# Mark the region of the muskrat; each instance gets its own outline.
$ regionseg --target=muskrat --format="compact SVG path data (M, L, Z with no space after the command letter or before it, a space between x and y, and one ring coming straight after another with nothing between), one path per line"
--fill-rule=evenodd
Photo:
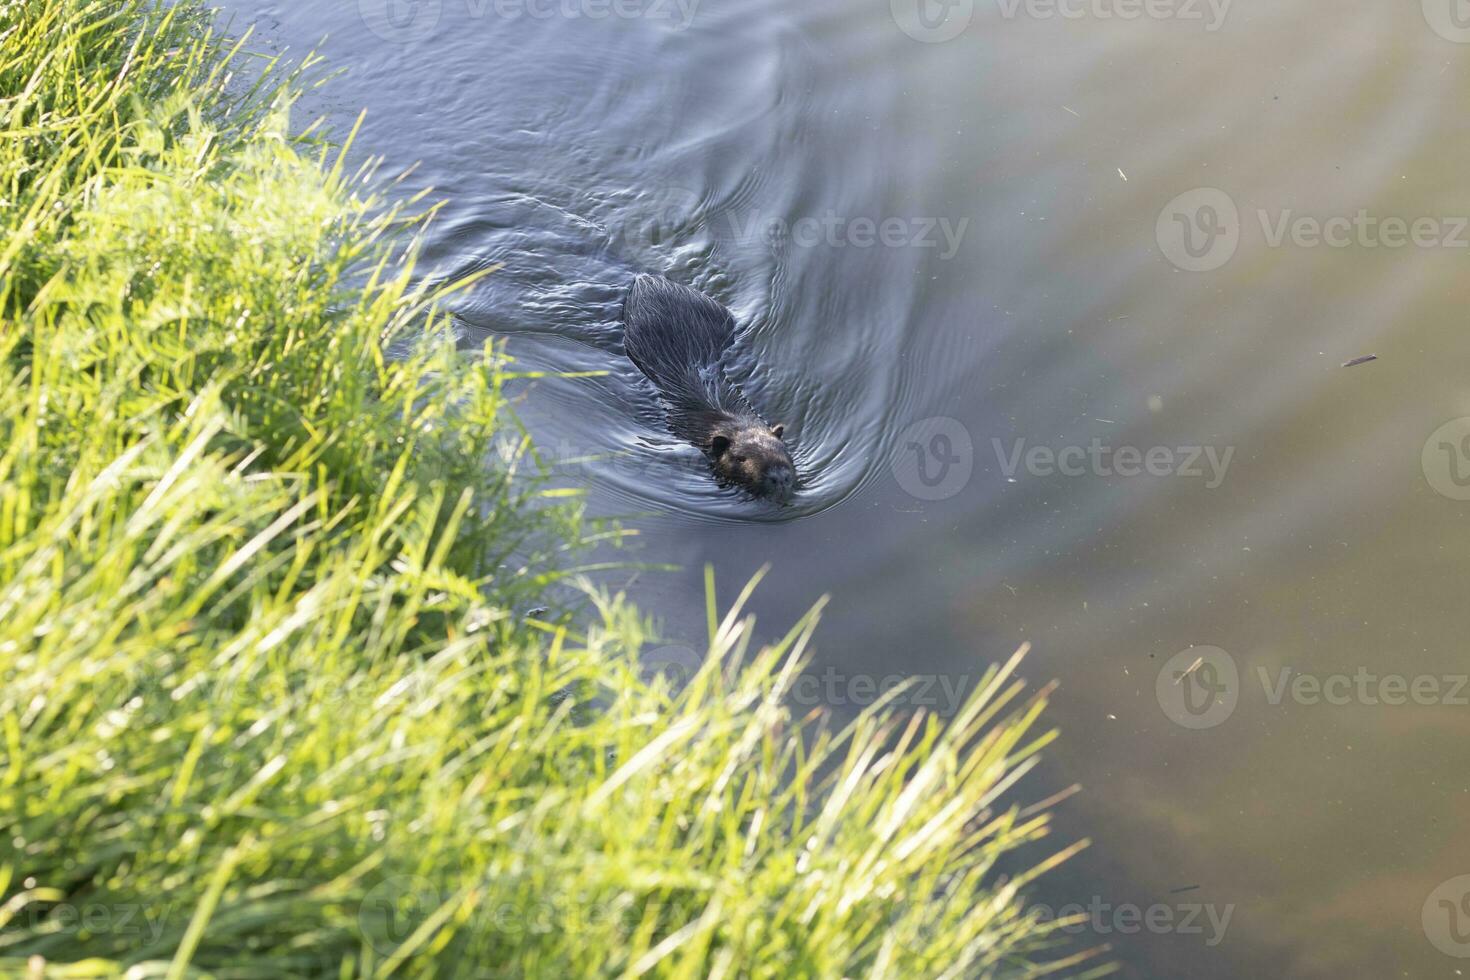
M768 425L726 376L723 367L724 358L737 329L733 315L716 301L695 290L655 275L644 274L637 276L626 297L623 312L625 349L630 360L658 387L672 433L704 451L719 482L740 487L757 496L786 499L795 487L795 468L783 441L785 425Z

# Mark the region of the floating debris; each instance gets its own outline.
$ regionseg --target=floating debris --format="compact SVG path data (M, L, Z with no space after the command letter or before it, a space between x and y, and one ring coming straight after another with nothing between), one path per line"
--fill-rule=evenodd
M1198 884L1186 886L1170 890L1169 894L1179 894L1200 889L1202 886Z
M1201 655L1191 664L1189 668L1177 677L1175 683L1177 685L1182 683L1184 679L1188 677L1204 663L1204 657Z
M1344 368L1348 368L1378 360L1378 355L1374 354L1369 354L1353 358L1340 365Z

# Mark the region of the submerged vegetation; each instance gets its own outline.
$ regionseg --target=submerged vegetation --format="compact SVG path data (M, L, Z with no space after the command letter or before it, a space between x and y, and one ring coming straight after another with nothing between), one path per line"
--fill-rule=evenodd
M1070 965L1048 929L1025 915L1022 887L1061 857L1043 849L1024 873L1002 875L997 862L1046 835L1047 817L1008 802L1048 736L1031 731L1043 705L999 666L949 724L878 705L839 733L782 706L815 626L813 614L776 645L754 649L749 619L709 607L709 661L687 685L644 677L637 660L650 628L625 601L590 590L576 614L540 611L590 537L572 500L543 489L504 397L515 367L494 347L467 357L414 274L410 219L332 151L292 133L287 117L298 78L273 65L249 67L190 2L15 0L0 4L0 754L0 972L40 977L573 976L1023 976Z

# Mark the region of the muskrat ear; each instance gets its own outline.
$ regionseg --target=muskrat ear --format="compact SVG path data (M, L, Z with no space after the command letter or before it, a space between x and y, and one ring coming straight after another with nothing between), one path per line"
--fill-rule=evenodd
M721 456L730 448L731 440L727 437L723 435L717 435L712 438L710 445L710 451L713 456L717 457Z
M771 428L772 434L779 439L784 437L785 428L785 424L777 424Z

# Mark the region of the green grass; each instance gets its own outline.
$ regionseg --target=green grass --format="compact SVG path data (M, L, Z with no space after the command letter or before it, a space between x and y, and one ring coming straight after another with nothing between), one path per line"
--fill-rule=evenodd
M138 0L0 2L0 743L0 973L41 977L720 976L1025 976L1069 966L1068 952L1024 913L1024 885L1062 857L1044 844L1046 812L1019 809L1014 787L1050 736L1033 732L1044 698L1023 696L1012 663L995 669L952 723L877 706L840 733L783 706L816 624L813 613L779 643L755 650L742 606L710 619L710 661L682 690L642 678L636 657L652 632L634 608L589 588L581 607L556 603L595 529L581 522L575 501L543 489L503 392L515 369L496 348L466 357L413 273L412 208L367 173L342 171L340 155L291 132L288 109L302 76L241 60L189 2L167 10Z

